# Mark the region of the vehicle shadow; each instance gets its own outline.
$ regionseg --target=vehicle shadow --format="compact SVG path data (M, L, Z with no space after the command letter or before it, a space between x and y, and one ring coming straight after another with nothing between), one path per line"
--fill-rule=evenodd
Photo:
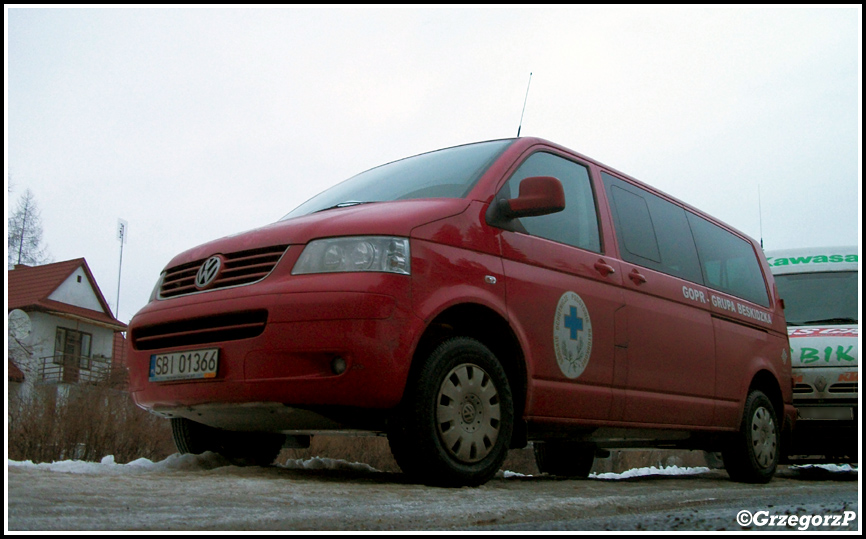
M788 467L779 472L780 477L784 477L796 480L807 481L859 481L859 469L850 465L829 465L825 466L815 465L798 465Z
M640 483L682 481L697 482L727 480L729 475L722 469L663 469L646 469L632 470L622 473L607 473L593 474L587 478L573 478L542 474L528 475L510 472L500 472L487 484L554 483L566 482L601 483ZM375 484L418 485L406 475L399 472L381 471L364 464L327 459L314 459L310 461L274 465L268 468L282 476L298 480L308 479L317 481L340 482L356 482ZM840 482L859 481L859 469L848 466L840 467L829 467L811 466L780 466L775 478L801 481Z

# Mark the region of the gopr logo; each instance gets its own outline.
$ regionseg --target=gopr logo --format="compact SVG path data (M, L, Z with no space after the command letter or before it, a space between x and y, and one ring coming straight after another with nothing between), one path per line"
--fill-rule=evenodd
M570 291L563 294L559 300L555 312L553 333L554 349L558 365L565 376L572 379L579 377L584 371L589 361L592 345L592 327L589 313L580 295Z

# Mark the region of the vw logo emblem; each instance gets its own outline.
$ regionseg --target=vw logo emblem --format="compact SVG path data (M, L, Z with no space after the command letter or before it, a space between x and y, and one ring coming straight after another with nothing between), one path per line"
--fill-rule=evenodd
M218 274L221 267L221 258L218 256L212 256L203 263L196 275L195 282L196 287L200 289L204 289L212 283Z

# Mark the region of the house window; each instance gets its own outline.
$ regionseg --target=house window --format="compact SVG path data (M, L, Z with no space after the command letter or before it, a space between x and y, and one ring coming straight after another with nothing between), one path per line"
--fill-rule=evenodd
M71 329L58 327L56 333L54 362L75 370L82 369L90 369L91 344L92 338L92 334L77 331Z

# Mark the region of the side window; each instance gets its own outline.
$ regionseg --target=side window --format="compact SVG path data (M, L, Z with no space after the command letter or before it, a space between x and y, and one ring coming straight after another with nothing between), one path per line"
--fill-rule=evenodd
M519 191L519 184L525 178L539 176L551 176L559 179L564 188L566 203L564 211L548 215L524 218L519 220L526 233L595 252L601 252L598 221L595 202L587 167L548 153L539 152L532 155L523 163L506 183L499 195L508 198L517 198Z
M700 264L687 217L684 209L668 201L606 173L601 173L610 202L622 258L628 262L643 266L699 284L703 284Z
M621 232L621 241L624 251L628 253L634 263L649 262L661 263L661 259L659 254L657 237L645 198L614 185L608 189L618 214L623 216L618 220L623 224L616 229Z
M702 267L706 285L754 303L769 307L769 298L763 275L754 250L750 243L696 215L689 213L688 220L694 235Z

